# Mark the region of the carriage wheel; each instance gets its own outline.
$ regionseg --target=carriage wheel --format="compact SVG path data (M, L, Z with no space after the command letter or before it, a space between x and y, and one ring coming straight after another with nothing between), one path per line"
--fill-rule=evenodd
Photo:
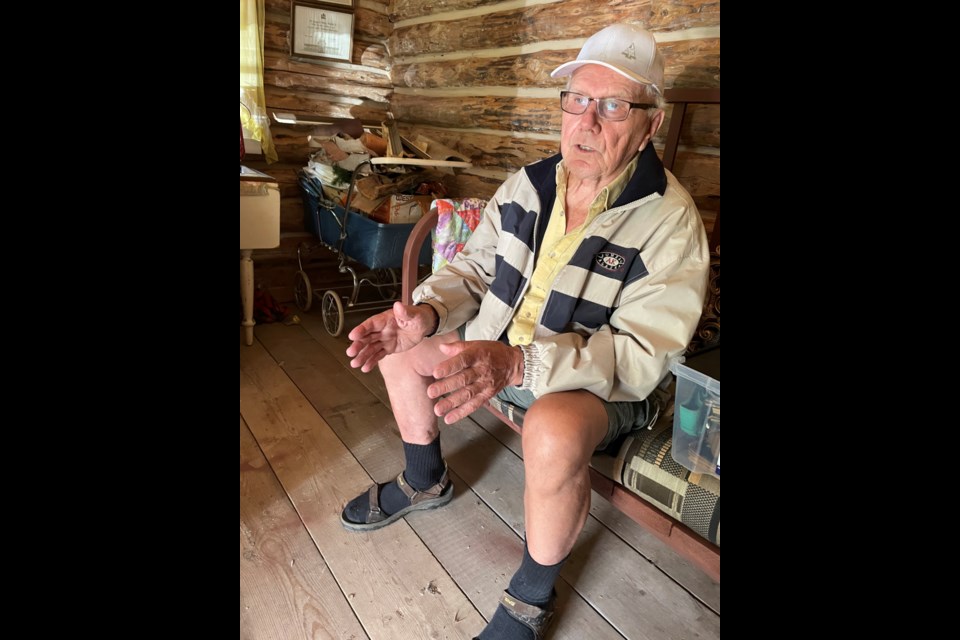
M378 286L377 289L380 295L383 300L392 300L398 298L398 280L396 270L391 268L376 269L375 273Z
M305 312L310 310L312 304L313 292L309 277L304 270L299 270L295 276L294 290L295 300L298 308Z
M344 323L344 312L342 303L339 295L335 291L329 290L323 294L321 306L323 324L328 333L334 337L339 336L342 331Z

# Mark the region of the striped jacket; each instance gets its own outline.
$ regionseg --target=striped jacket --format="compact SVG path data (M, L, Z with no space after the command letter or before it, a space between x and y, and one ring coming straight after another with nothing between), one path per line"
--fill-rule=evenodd
M553 392L583 388L610 402L643 400L667 374L670 358L679 354L689 342L698 323L707 286L709 251L705 230L693 199L661 163L651 144L646 145L630 183L611 208L594 218L569 263L560 270L541 308L531 347L524 347L525 373L523 386L538 396ZM460 254L415 290L412 300L432 305L439 315L438 335L465 325L466 340L506 340L506 330L527 289L534 267L536 252L547 225L556 194L555 172L559 154L528 166L506 180L486 206L482 220Z

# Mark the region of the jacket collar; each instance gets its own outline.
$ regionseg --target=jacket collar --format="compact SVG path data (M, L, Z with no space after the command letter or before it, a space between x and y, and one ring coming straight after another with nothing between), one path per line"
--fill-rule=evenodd
M664 167L651 142L648 143L640 154L635 172L624 190L610 208L618 207L643 198L655 192L662 196L665 192L667 180Z
M665 192L667 181L664 167L654 148L653 144L648 142L639 157L636 170L624 190L610 208L614 208L643 198L655 192L662 196ZM549 212L556 194L556 186L555 182L556 166L563 157L559 153L527 167L527 173L543 204L545 212Z

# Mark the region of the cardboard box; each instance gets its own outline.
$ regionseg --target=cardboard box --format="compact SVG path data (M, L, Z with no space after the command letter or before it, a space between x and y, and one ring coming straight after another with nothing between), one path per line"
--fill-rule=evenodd
M370 213L370 217L380 222L394 224L398 223L405 224L417 222L429 209L433 200L433 196L397 195L393 195L384 200L375 210Z
M355 189L350 200L350 210L372 217L376 217L375 213L388 202L389 198L382 197L378 198L367 198Z

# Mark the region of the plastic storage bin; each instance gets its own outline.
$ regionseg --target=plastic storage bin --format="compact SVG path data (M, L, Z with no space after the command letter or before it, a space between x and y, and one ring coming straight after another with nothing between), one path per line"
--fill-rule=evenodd
M720 350L719 347L687 358L683 363L676 361L671 362L670 369L676 376L675 408L673 422L672 455L675 461L694 472L720 476Z
M324 196L318 184L301 176L299 181L303 200L305 229L336 251L339 247L341 225L346 218L346 236L342 250L345 256L362 264L371 270L383 268L400 268L406 241L416 223L382 223L352 211L348 212ZM430 243L425 243L418 258L420 264L430 264L432 253Z

